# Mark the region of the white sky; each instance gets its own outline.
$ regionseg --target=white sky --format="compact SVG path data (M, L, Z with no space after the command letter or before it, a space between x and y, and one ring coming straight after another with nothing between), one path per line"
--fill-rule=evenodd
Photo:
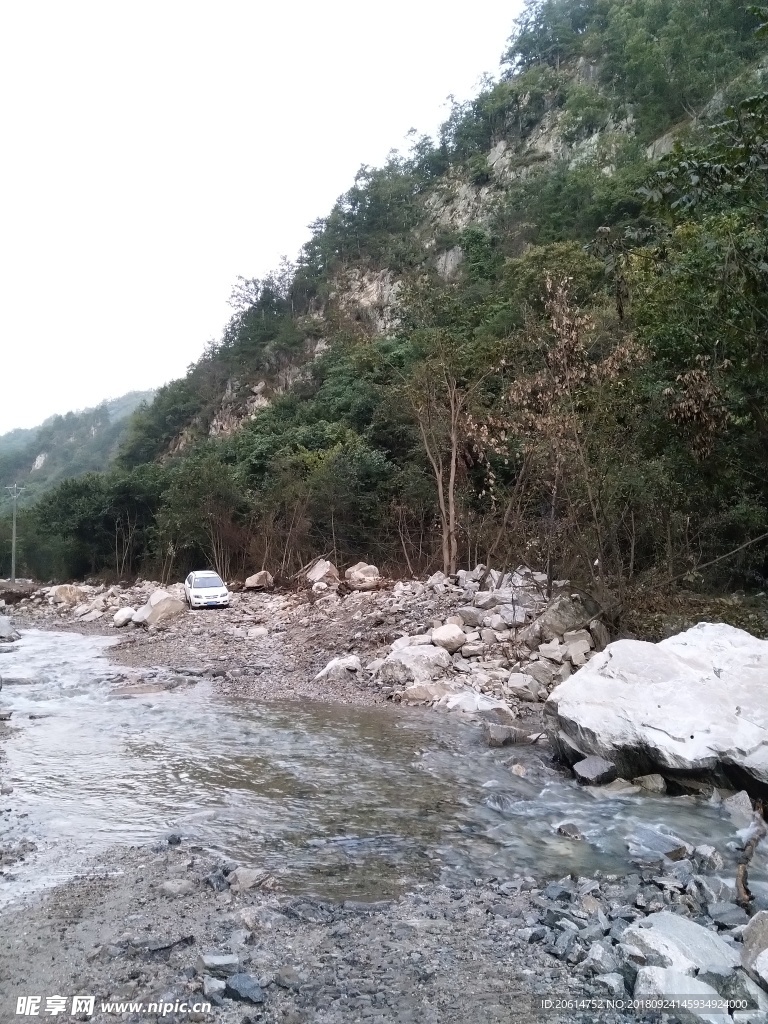
M405 148L408 128L432 134L446 114L445 99L450 92L462 100L473 95L483 72L494 72L523 0L390 0L377 6L348 0L297 2L141 0L120 4L97 0L18 0L0 7L0 432L35 425L52 413L87 407L130 390L154 387L182 374L220 332L231 312L226 304L235 276L259 277L276 266L282 253L293 258L308 235L307 225L327 213L337 196L348 189L360 164L381 165L391 147Z

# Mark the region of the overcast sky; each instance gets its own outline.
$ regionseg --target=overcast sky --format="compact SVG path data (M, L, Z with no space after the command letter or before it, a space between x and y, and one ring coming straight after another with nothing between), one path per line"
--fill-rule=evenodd
M3 156L0 165L0 432L35 425L52 413L87 407L130 390L154 387L182 374L224 326L230 311L226 301L237 274L258 278L276 266L282 253L294 258L313 220L326 214L362 164L380 165L391 148L405 148L408 128L432 134L446 114L445 97L470 98L484 72L494 73L522 0L394 0L378 5L342 0L299 2L137 0L124 5L97 0L25 0L4 5L0 17L0 126Z

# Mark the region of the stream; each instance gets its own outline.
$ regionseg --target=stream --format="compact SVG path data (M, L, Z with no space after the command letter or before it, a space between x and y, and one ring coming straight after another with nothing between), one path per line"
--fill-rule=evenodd
M385 898L428 879L461 886L477 878L544 877L633 870L625 839L639 823L674 832L693 845L712 843L732 862L733 825L712 802L691 797L609 796L582 787L551 765L546 751L529 746L487 748L477 727L446 713L395 707L370 708L289 701L266 703L220 695L208 679L191 680L174 689L126 695L126 678L152 675L109 664L109 638L29 630L14 644L0 646L1 708L14 711L10 722L0 724L0 780L14 785L13 795L0 797L0 840L11 844L23 836L36 843L36 851L0 874L0 902L83 871L91 858L114 845L156 842L173 832L238 862L269 867L285 889L331 898ZM585 840L577 842L556 833L565 821L577 825Z

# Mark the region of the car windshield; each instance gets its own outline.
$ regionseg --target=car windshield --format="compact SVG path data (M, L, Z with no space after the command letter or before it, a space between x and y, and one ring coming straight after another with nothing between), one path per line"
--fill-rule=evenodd
M220 588L224 587L223 581L217 576L208 576L194 579L192 585L194 589L199 589Z

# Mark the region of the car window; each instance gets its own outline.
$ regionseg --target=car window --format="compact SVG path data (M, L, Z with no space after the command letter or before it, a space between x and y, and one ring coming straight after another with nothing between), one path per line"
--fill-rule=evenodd
M217 576L196 578L193 582L193 586L195 589L199 589L222 588L224 585L223 581Z

